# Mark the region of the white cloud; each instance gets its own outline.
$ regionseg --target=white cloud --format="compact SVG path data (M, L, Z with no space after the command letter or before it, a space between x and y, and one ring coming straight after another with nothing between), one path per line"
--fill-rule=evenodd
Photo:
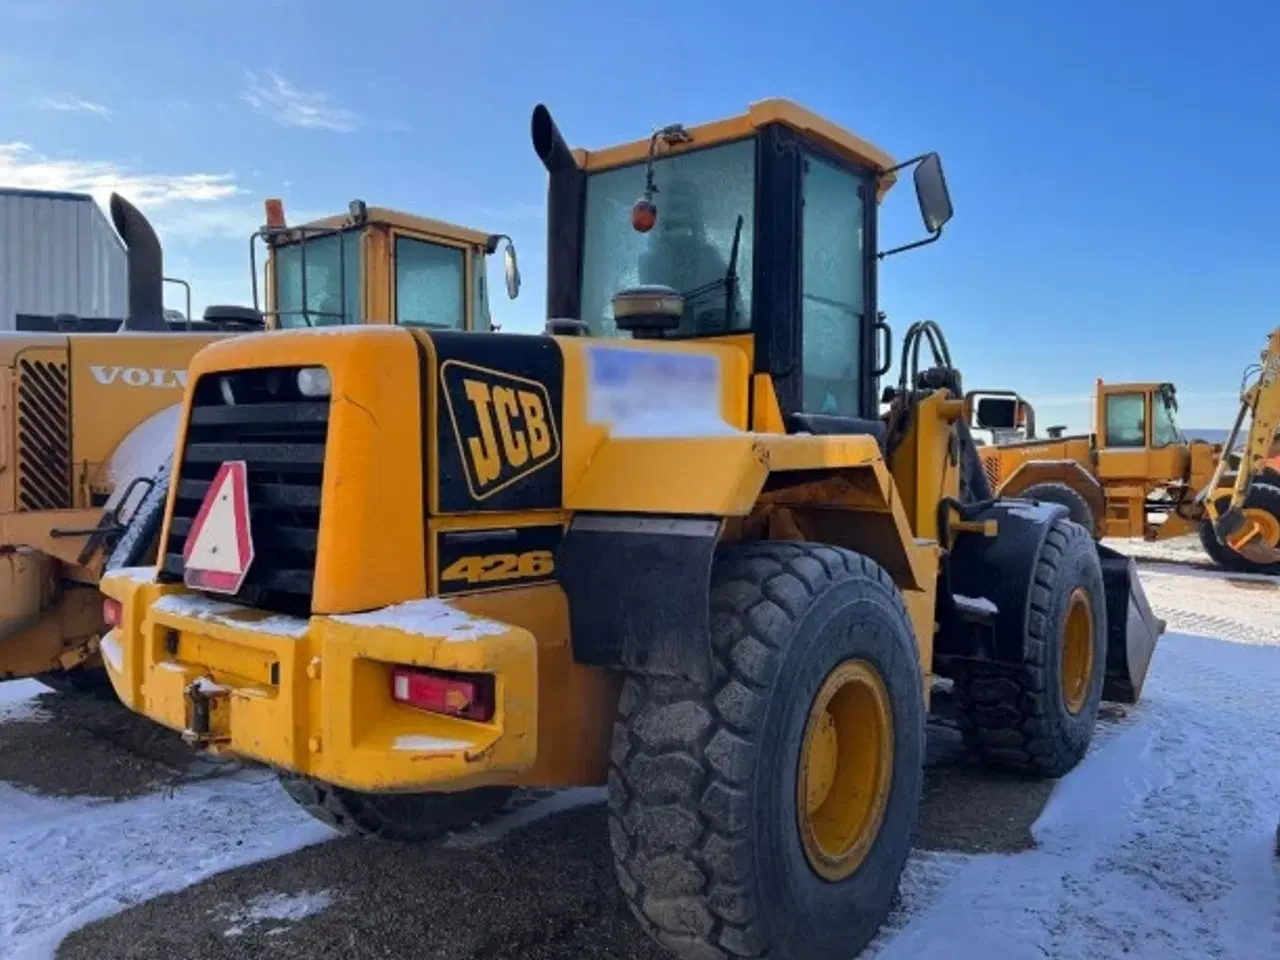
M114 112L105 105L84 99L71 94L58 94L34 99L33 104L37 109L64 112L84 112L94 114L104 119L110 119Z
M255 109L283 126L324 130L343 133L356 131L360 125L359 118L351 111L332 103L328 94L322 91L303 90L296 87L279 74L269 70L261 75L251 70L245 70L246 88L240 96Z
M224 200L241 192L232 173L148 174L131 172L111 162L46 157L34 152L28 144L17 142L0 143L0 182L11 187L34 189L80 191L104 200L115 191L141 206L156 206L177 201L208 202Z

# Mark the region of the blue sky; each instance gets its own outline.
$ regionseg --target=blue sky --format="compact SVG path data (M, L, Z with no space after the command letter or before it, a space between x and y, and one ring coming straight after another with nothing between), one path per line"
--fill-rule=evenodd
M88 189L101 196L114 187L138 200L163 232L169 272L191 280L197 305L248 299L247 236L260 220L263 197L281 195L291 216L342 211L352 197L515 236L526 284L519 300L508 304L494 272L496 313L506 329L538 329L542 323L545 174L528 145L528 116L536 101L547 102L571 143L592 147L645 135L656 123L714 120L765 96L788 96L903 157L934 148L942 154L957 214L940 243L884 262L881 300L898 332L920 316L941 322L969 387L1013 386L1035 402L1042 422L1087 426L1093 379L1170 379L1179 384L1184 426L1229 426L1239 375L1280 319L1280 192L1270 183L1280 131L1280 6L1242 0L1208 8L1186 2L1008 0L762 3L709 0L618 5L567 1L458 3L307 0L0 0L0 184ZM884 205L884 242L914 238L919 216L906 189Z

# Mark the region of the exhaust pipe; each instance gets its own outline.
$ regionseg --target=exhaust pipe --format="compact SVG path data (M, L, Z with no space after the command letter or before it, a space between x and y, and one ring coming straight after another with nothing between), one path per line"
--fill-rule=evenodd
M127 249L128 279L128 313L120 328L120 332L169 332L164 316L163 279L163 257L161 245L151 224L139 210L118 194L112 193L109 204L112 221Z
M582 231L586 178L547 108L539 103L534 109L531 120L531 136L534 150L549 174L547 209L547 314L549 318L580 319L581 255Z
M535 151L547 170L553 177L568 171L578 171L578 165L546 106L538 104L534 109L531 122L531 134Z

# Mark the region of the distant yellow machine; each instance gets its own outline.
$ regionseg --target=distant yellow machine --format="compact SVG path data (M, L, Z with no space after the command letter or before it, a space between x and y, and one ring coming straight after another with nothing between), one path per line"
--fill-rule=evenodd
M510 239L354 201L347 214L296 226L287 225L280 201L267 201L267 224L253 236L267 245L267 312L259 312L254 263L254 307L215 306L191 326L203 333L176 332L163 321L162 252L153 230L141 213L117 195L111 202L111 216L129 251L130 316L118 334L29 334L0 336L0 680L34 676L57 689L110 692L96 652L104 627L97 581L132 509L137 506L160 466L171 457L190 358L199 348L218 339L253 330L363 323L466 330L491 330L485 259L505 241L509 294L518 291L519 275ZM139 560L155 545L134 535L123 553Z
M870 941L892 904L918 817L929 693L934 675L951 676L965 740L990 763L1034 776L1062 776L1086 753L1102 698L1137 699L1159 634L1129 560L1096 544L1059 506L992 498L966 425L961 381L937 324L912 324L884 419L876 417L890 338L875 301L878 260L937 239L953 210L936 153L898 164L876 147L787 100L767 100L726 121L661 127L651 138L598 151L569 150L545 107L533 111L533 146L548 171L548 335L491 335L434 330L299 331L206 347L193 360L167 502L156 502L164 545L158 566L122 568L103 577L110 679L124 703L200 744L274 765L291 797L339 829L405 840L428 838L499 809L515 785L609 784L609 830L620 886L642 928L680 957L850 958ZM878 200L911 168L927 239L887 250L877 247Z
M1027 401L1006 391L973 391L968 399L972 427L994 431L997 443L981 447L982 465L993 488L1002 495L1037 499L1066 505L1074 519L1098 536L1162 540L1198 532L1205 551L1222 568L1241 571L1280 572L1280 476L1275 469L1280 447L1275 434L1280 424L1280 330L1272 331L1258 363L1247 372L1237 417L1225 445L1186 439L1178 430L1176 390L1172 383L1095 383L1093 433L1035 439L1034 412ZM1030 438L1010 442L1008 433L1019 424L1031 423ZM1234 452L1247 419L1242 450Z

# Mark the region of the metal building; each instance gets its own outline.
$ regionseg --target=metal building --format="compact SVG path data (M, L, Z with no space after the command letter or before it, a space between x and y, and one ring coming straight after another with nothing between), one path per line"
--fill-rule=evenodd
M125 248L105 214L89 195L84 194L0 187L0 331L55 329L55 319L60 313L102 320L104 329L114 329L127 312L127 261Z

